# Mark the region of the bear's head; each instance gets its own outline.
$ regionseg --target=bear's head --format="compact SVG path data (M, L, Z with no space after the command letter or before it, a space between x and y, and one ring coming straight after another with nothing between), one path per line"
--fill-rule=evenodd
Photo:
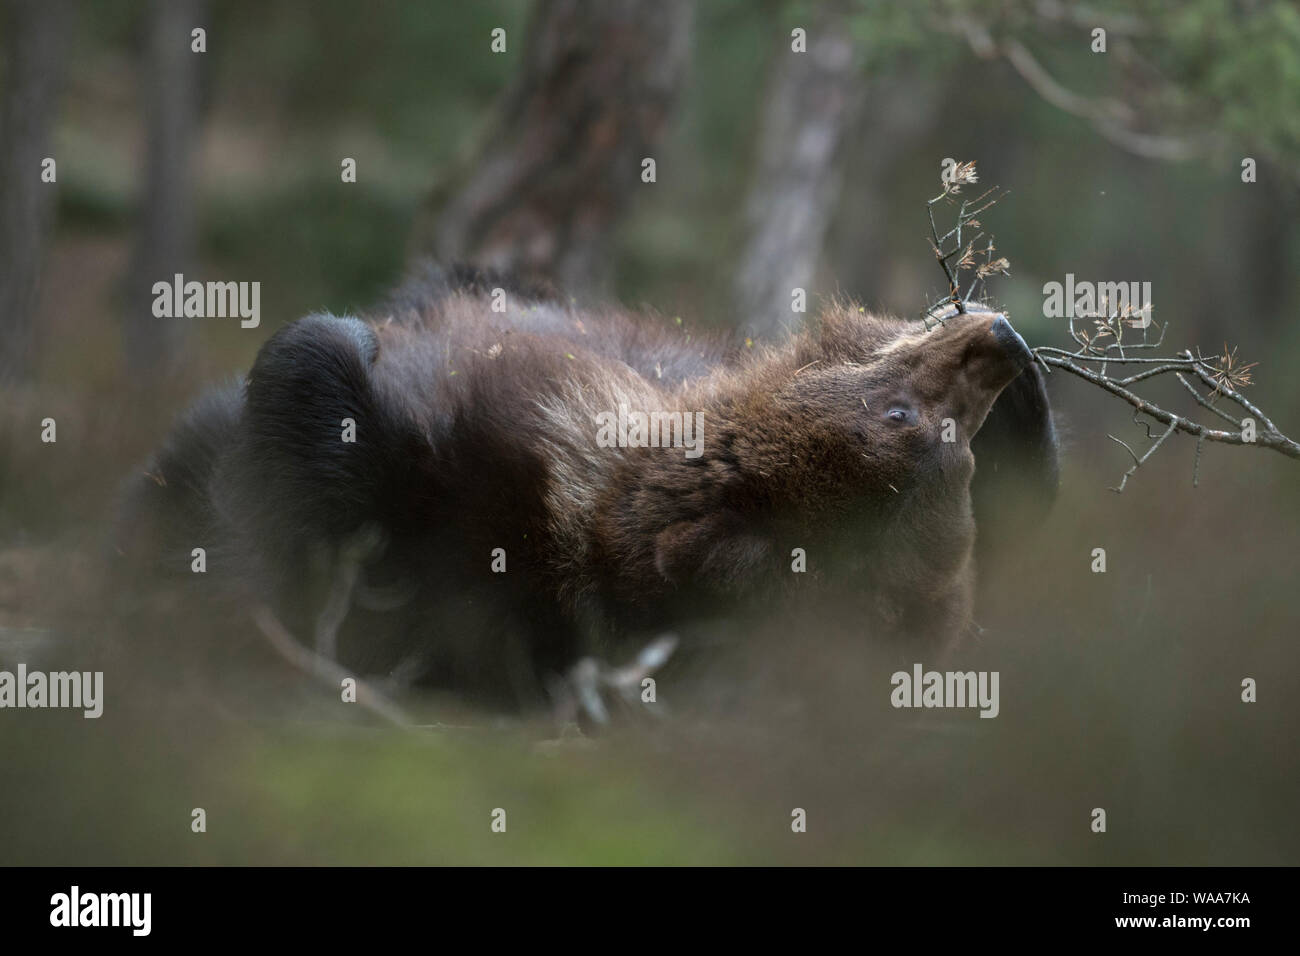
M1003 315L988 310L956 315L928 329L923 323L884 318L842 308L829 311L794 345L791 371L777 372L741 407L731 441L744 460L758 467L765 484L776 476L793 502L804 488L810 515L819 511L890 510L890 499L908 494L941 495L967 491L974 467L971 442L1000 393L1032 360L1027 346Z
M890 591L946 586L968 574L974 530L970 487L975 466L971 443L1000 393L1032 363L1031 352L1003 315L981 310L952 316L934 326L876 316L841 306L830 310L791 344L760 356L714 393L721 399L703 413L710 427L702 458L655 467L628 504L637 517L662 526L656 540L654 568L668 579L725 588L759 579L759 570L782 571L792 547L835 549L840 556L821 567L835 566L853 581L870 580Z

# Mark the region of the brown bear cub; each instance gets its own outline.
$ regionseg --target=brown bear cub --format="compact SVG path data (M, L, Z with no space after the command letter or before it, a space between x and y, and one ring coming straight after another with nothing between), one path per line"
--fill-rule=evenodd
M290 631L359 673L394 675L525 702L584 653L611 657L693 617L714 617L786 594L823 590L850 596L861 612L864 639L951 640L971 625L976 529L971 480L978 471L1015 472L1047 501L1056 482L1055 440L1042 380L1024 343L1001 314L985 311L954 316L933 328L834 304L783 346L751 347L692 334L658 317L576 309L480 272L431 270L365 318L312 315L282 328L262 347L246 383L210 394L191 410L130 492L118 549L144 563L188 571L192 548L205 548L208 573L244 600L269 604Z

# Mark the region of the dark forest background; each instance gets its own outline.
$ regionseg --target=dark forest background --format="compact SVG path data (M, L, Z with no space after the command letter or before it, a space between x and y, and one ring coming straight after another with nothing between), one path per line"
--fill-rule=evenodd
M982 183L1012 190L988 219L1012 272L989 287L1030 345L1068 345L1062 321L1043 318L1043 283L1065 279L1148 281L1171 347L1218 353L1227 342L1257 366L1249 395L1292 435L1300 424L1300 9L1286 0L1069 4L1050 0L799 3L782 0L485 0L479 3L3 0L0 20L0 665L57 658L60 647L109 647L107 716L96 722L55 713L0 714L0 862L472 862L1295 863L1298 626L1296 597L1300 470L1261 449L1208 447L1192 489L1193 443L1173 441L1116 496L1110 490L1130 460L1106 435L1139 438L1130 411L1079 381L1056 375L1050 387L1065 441L1062 499L1046 526L999 570L976 663L1002 671L1003 715L996 721L904 718L886 706L890 670L848 620L819 629L777 620L724 642L725 687L702 677L677 708L698 715L669 729L626 731L592 749L535 750L539 729L438 705L421 739L337 717L294 675L235 671L239 704L194 705L191 677L233 665L220 654L178 665L188 634L153 635L169 652L132 657L130 627L104 614L99 562L117 489L203 387L243 372L273 329L310 311L366 308L423 255L476 260L548 279L579 300L645 305L669 321L782 334L793 287L911 316L943 291L924 221L944 157L977 161ZM262 282L262 327L245 331L236 320L157 321L150 285L178 271L188 278ZM192 806L223 822L201 837L188 830ZM509 840L488 833L489 811L511 809ZM810 809L809 834L788 832L794 806ZM1091 834L1088 813L1108 807L1111 832ZM1089 573L1092 548L1108 548L1108 574ZM1240 703L1242 678L1260 680L1259 703ZM58 443L38 440L45 416L58 420ZM657 182L640 182L641 157L656 158ZM206 28L206 53L189 52L192 27ZM45 156L57 159L57 183L38 180ZM791 53L792 29L805 28L809 53ZM343 158L356 159L357 183L339 181ZM1241 181L1244 157L1257 160L1257 182ZM1092 52L1094 27L1106 28L1107 52ZM506 30L506 52L490 52L493 29Z

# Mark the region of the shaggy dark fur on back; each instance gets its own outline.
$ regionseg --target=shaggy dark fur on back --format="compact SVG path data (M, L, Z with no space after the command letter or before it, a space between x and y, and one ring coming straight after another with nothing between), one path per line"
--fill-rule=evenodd
M291 630L308 641L350 561L361 568L338 637L337 658L360 673L398 674L522 702L538 699L541 680L589 652L618 655L617 646L731 608L819 590L850 596L862 612L864 638L949 642L970 626L976 529L972 475L1019 475L1019 493L1049 502L1056 482L1055 437L1040 375L1006 320L989 312L954 317L934 330L835 304L785 345L753 348L689 333L659 317L572 307L486 272L429 269L364 318L311 315L279 330L263 347L244 385L213 392L190 411L130 490L118 546L138 566L188 572L192 548L206 548L210 579L248 600L268 603ZM679 447L601 447L598 421L620 411L699 413L703 426L698 457ZM975 483L982 524L999 500ZM797 548L806 556L806 573L791 570ZM493 571L495 549L504 550L505 572ZM348 420L355 423L355 442L342 440Z

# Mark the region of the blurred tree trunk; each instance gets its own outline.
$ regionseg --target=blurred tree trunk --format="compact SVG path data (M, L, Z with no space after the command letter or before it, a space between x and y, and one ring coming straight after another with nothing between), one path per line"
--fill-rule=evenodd
M756 173L747 203L748 239L734 278L734 296L743 329L750 335L773 338L800 324L801 315L792 311L792 291L809 288L841 186L841 144L861 105L859 64L844 15L828 7L807 28L807 52L793 52L789 35L782 37L761 129Z
M416 254L431 254L443 261L464 260L577 290L601 286L608 275L610 232L641 182L641 163L661 140L687 65L694 0L540 0L533 13L520 68L500 103L483 146L462 171L438 189L430 201L416 239Z
M151 0L147 18L147 50L143 72L147 128L146 158L137 237L128 278L123 333L127 367L133 375L146 378L160 377L171 368L188 332L187 320L179 317L157 318L152 313L154 283L171 280L192 265L195 246L195 152L199 127L200 68L206 53L192 52L191 30L205 25L205 0Z
M890 199L899 163L914 161L915 152L935 130L944 127L939 112L946 96L960 96L960 76L955 79L935 64L900 63L866 81L864 105L853 129L846 134L846 150L852 157L852 175L844 185L838 206L851 212L834 218L826 244L826 265L844 293L860 301L879 304L893 293L892 306L902 312L921 311L926 291L939 286L942 274L926 254L925 243L918 238L914 246L899 246L899 237L911 236L924 219L923 196L917 201L911 218L903 220L902 230L889 222ZM921 269L923 284L912 292L914 302L897 298L900 284L910 288L912 276L901 282L897 264L900 259ZM934 182L938 183L941 155L933 158Z
M40 271L49 234L57 184L42 182L42 160L51 155L51 137L68 25L63 0L12 0L4 14L6 72L3 99L0 108L0 383L22 381L30 376L35 355L34 312Z

